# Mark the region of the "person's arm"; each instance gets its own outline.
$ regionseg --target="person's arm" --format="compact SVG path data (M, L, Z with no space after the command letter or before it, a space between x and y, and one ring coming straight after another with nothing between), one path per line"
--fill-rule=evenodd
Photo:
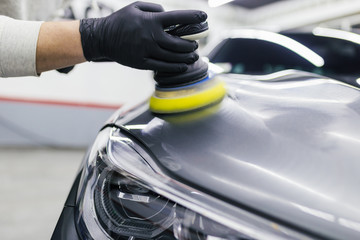
M47 22L26 21L18 20L3 16L0 16L0 77L36 76L45 71L67 67L86 61L84 57L80 38L79 25L79 21Z
M36 59L37 69L38 73L48 70L62 68L86 61L114 61L127 66L140 69L159 70L174 72L186 71L187 65L197 60L199 56L194 52L197 47L196 41L188 41L170 35L164 32L164 28L172 25L194 23L204 21L207 17L205 13L193 10L181 11L165 12L161 6L156 4L141 2L135 2L114 13L107 17L98 19L82 19L81 21L63 22L47 22L42 24L39 35Z
M34 22L22 21L0 16L0 77L35 76L45 71L62 68L86 61L113 61L133 68L167 72L181 72L187 70L187 65L196 61L199 56L194 52L198 46L196 42L181 39L164 32L165 28L172 25L198 23L206 20L207 16L203 11L189 10L165 12L160 5L143 2L135 2L104 18L90 19L83 19L79 21L53 22Z
M46 22L42 24L40 30L37 44L36 57L36 66L37 74L49 70L62 68L74 65L80 63L87 61L84 57L81 43L81 39L79 29L79 21L70 21L68 22Z

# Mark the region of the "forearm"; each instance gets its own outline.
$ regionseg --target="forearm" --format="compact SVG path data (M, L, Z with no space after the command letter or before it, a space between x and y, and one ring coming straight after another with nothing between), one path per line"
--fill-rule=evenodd
M79 21L66 21L64 22L44 22L41 26L40 30L37 44L36 57L36 69L38 73L54 69L57 69L66 67L87 61L84 57L80 38L79 25Z
M4 16L0 16L0 77L35 76L44 71L66 67L86 61L83 54L80 38L79 25L79 21L49 22L37 22L17 20Z

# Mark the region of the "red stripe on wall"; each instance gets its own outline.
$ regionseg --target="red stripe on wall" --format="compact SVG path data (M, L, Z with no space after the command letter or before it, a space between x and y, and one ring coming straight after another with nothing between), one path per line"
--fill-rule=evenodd
M118 105L108 104L88 103L78 102L62 101L52 100L32 99L20 98L4 97L0 96L0 101L13 102L19 103L34 104L48 105L63 106L72 107L89 108L108 109L112 109L114 110L119 108L124 104L116 104Z

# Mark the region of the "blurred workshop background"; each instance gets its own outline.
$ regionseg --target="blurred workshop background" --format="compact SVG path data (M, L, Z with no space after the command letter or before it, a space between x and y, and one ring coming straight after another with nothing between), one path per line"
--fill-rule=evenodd
M67 74L51 71L43 73L40 77L0 78L0 235L0 239L49 239L51 235L86 149L92 142L98 131L107 119L116 111L127 105L133 106L147 100L154 90L154 83L151 72L135 70L113 63L85 63L76 66ZM259 29L274 32L299 31L310 32L317 27L340 30L352 33L352 42L360 44L360 35L356 34L360 25L360 0L182 0L154 0L150 2L162 4L166 10L185 9L200 9L207 12L210 29L210 35L200 42L200 53L205 54L213 41L226 31L240 29ZM133 2L128 0L76 0L67 2L50 20L106 16L113 11Z

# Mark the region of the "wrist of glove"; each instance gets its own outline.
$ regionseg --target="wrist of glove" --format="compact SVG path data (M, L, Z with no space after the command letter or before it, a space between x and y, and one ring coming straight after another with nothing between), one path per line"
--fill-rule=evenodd
M84 56L88 61L97 61L101 60L106 59L105 54L107 54L102 51L101 45L102 41L102 37L101 32L100 33L102 22L105 20L102 18L90 18L86 19L81 19L80 22L80 27L81 39Z
M167 72L182 72L187 70L187 65L196 61L199 57L195 51L198 46L196 42L182 39L164 32L164 28L178 24L186 24L199 23L205 21L207 17L205 13L201 11L192 10L170 11L165 13L161 6L156 4L141 2L135 2L104 18L98 18L82 19L80 22L80 32L84 56L89 61L114 61L127 66L135 68Z

